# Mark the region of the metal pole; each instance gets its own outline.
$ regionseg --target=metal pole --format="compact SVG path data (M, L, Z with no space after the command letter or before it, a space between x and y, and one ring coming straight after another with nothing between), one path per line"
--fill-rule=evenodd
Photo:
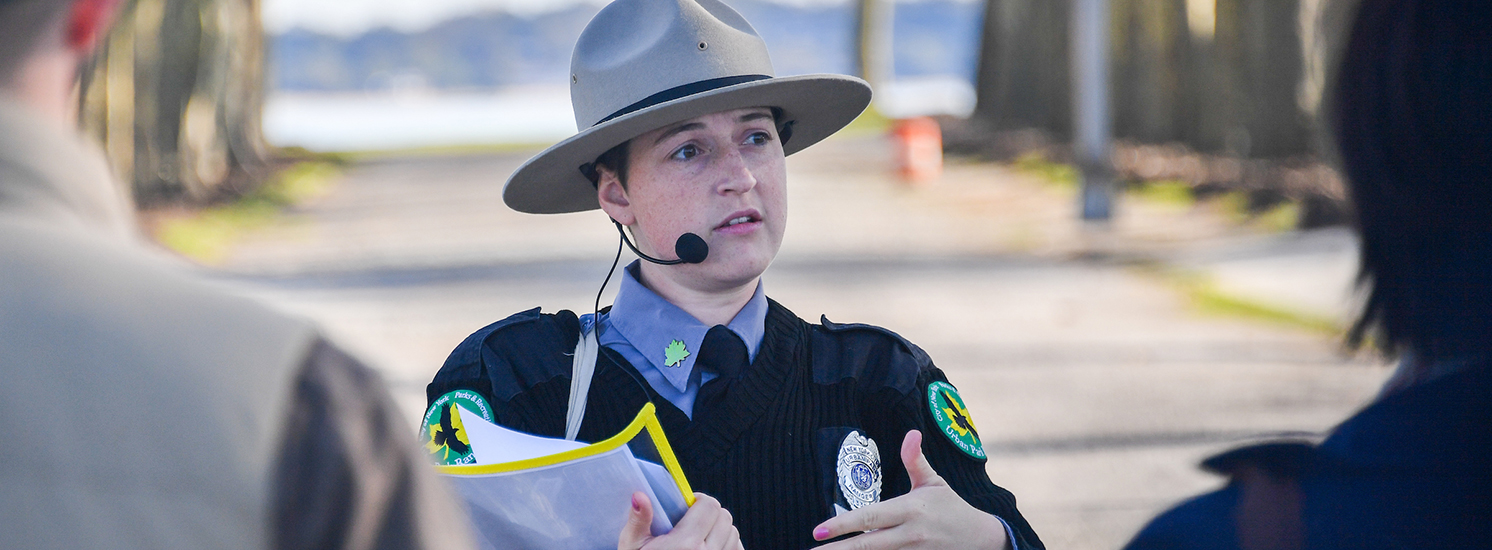
M894 13L895 5L894 0L860 0L859 26L859 62L860 76L877 88L894 79L893 42Z
M1084 221L1106 223L1112 215L1113 175L1110 157L1109 53L1110 2L1106 0L1072 0L1071 50L1073 83L1074 147L1075 158L1081 171L1081 210Z

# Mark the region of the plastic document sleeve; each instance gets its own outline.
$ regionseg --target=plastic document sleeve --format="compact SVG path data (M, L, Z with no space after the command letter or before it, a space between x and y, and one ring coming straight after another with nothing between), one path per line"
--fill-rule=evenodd
M437 467L464 499L481 547L496 549L614 549L628 513L633 491L647 493L654 507L652 534L659 535L668 532L694 502L692 491L656 417L654 405L648 403L622 432L601 442L587 444L522 434L488 422L475 413L458 406L477 464ZM657 461L641 460L637 453Z

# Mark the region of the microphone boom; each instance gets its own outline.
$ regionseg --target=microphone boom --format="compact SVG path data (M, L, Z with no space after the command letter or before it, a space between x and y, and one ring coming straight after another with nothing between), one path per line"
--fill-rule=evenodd
M612 220L618 230L623 242L640 258L659 265L674 265L684 263L695 264L702 263L708 256L709 251L707 243L698 235L686 232L678 238L675 244L675 252L679 259L673 260L663 260L655 258L641 252L630 240L619 222Z

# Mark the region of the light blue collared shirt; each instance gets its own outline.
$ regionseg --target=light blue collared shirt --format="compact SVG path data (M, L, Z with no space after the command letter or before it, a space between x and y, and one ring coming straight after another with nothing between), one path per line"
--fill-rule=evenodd
M601 315L598 343L615 351L635 367L657 393L692 418L692 408L700 386L716 376L712 373L695 372L695 360L702 341L712 325L707 325L638 282L639 261L635 261L624 269L617 295L609 312ZM754 361L764 335L764 325L767 308L763 285L759 282L752 297L727 325L746 345L749 358ZM686 355L670 365L667 349L676 341L681 342ZM586 315L582 325L589 326L590 317Z

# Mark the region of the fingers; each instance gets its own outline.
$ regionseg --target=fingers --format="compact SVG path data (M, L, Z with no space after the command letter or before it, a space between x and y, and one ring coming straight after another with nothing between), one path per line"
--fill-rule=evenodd
M905 505L899 497L841 514L822 523L813 532L814 539L818 541L826 540L849 534L888 528L901 524L906 514Z
M631 498L631 506L628 513L628 517L619 536L618 550L638 550L651 538L651 526L653 509L650 501L643 492L634 492Z
M868 532L849 539L817 547L816 550L886 550L906 548L914 545L917 541L906 534L903 529L894 528Z
M733 524L733 518L730 513L722 508L717 500L706 495L695 493L696 502L674 528L668 534L646 540L647 548L670 549L677 548L721 550L742 550L742 545L739 539L739 532Z
M733 518L729 511L722 508L716 516L715 522L710 531L705 538L705 548L716 550L725 550L738 547L740 543L738 530L733 524Z
M929 464L921 450L922 434L916 430L912 430L906 433L901 449L900 455L909 477L912 489L928 486L946 486L945 482Z
M718 500L701 493L694 493L696 501L669 533L669 535L703 541L713 528L717 516L722 510Z

